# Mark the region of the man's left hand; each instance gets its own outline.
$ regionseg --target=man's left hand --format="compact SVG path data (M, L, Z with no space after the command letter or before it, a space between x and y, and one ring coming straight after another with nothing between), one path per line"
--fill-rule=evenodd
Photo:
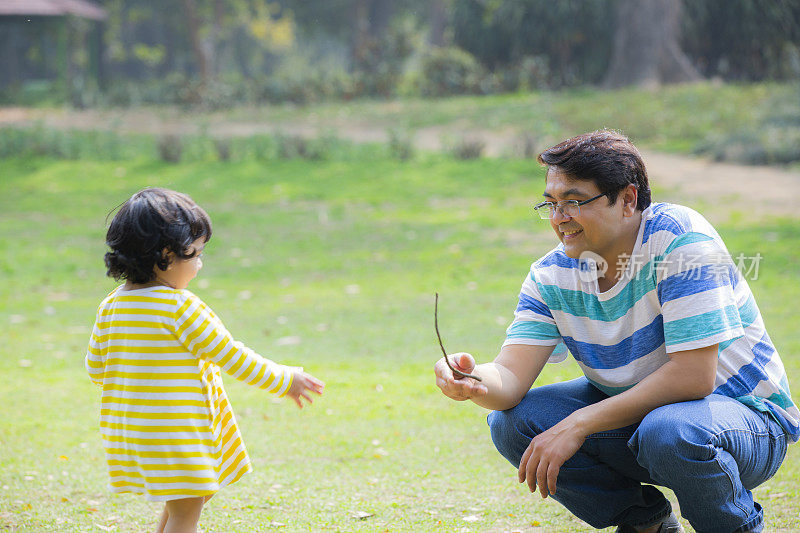
M534 492L538 484L541 495L544 499L549 495L555 494L557 478L561 465L575 454L585 441L586 435L581 432L572 421L570 416L551 428L533 438L521 459L518 474L520 483L527 481L530 491Z

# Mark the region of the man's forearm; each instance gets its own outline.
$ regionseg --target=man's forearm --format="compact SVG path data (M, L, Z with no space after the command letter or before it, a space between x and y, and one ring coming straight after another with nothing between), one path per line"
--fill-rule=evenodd
M494 362L490 362L476 366L474 373L482 378L482 383L487 389L487 395L475 397L471 400L478 405L491 410L503 410L508 409L516 405L521 399L524 393L520 394L521 386L518 378L508 369Z
M475 367L475 373L482 378L482 383L487 389L487 394L471 398L477 404L490 410L505 410L516 406L530 389L533 383L540 373L554 347L549 346L509 345L502 348L500 353L493 362L479 365Z

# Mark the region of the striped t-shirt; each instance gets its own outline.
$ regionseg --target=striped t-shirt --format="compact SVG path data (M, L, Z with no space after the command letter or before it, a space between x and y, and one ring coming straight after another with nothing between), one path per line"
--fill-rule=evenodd
M800 439L800 412L792 401L784 366L767 332L750 288L717 232L699 213L686 207L657 202L644 210L635 246L622 277L610 290L599 292L596 275L591 275L594 264L585 257L574 259L567 256L560 245L533 264L521 290L514 320L508 329L505 344L556 345L551 362L563 360L568 349L590 382L610 396L627 390L668 361L668 354L718 344L719 355L714 392L734 398L757 410L768 413L779 422L792 442ZM753 267L754 258L748 258L741 266Z
M102 386L100 428L108 465L110 491L144 494L149 501L162 501L213 494L251 470L250 462L221 380L220 369L240 380L283 396L292 382L292 369L269 361L233 339L222 323L200 299L189 291L158 286L134 290L116 289L103 300L98 310L85 361L86 368L93 382Z

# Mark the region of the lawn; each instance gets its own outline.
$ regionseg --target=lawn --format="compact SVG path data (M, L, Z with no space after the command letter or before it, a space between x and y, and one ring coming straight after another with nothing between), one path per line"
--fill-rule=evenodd
M551 248L555 239L543 222L532 217L529 207L543 187L543 172L532 160L496 159L457 161L441 155L425 155L400 163L374 148L356 158L243 160L229 163L193 161L172 165L145 159L67 161L33 157L0 159L0 319L6 339L0 348L0 398L5 407L0 432L0 529L23 531L144 531L153 525L159 509L137 497L107 493L105 466L97 425L99 392L82 369L85 348L97 304L115 285L102 267L106 214L139 188L153 184L185 191L208 210L215 227L200 276L189 286L218 312L236 338L276 361L302 366L328 383L324 397L303 411L230 379L225 381L256 471L214 497L201 518L202 531L589 531L554 502L529 495L515 480L516 471L493 450L485 422L485 411L473 404L447 401L433 384L432 364L440 356L433 327L433 294L440 292L439 326L448 351L471 351L481 362L494 357L516 305L516 296L531 261ZM763 255L757 280L750 281L772 337L784 359L793 389L800 392L800 340L797 335L795 302L800 298L800 238L796 220L769 219L757 224L745 218L718 226L732 254ZM765 507L768 531L800 529L800 456L794 447L778 475L755 492ZM541 379L545 383L579 375L575 364L549 365Z

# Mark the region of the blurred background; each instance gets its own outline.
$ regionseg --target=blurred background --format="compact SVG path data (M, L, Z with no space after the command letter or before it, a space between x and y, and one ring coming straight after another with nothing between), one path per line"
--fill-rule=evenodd
M705 79L739 82L793 79L800 73L800 3L793 0L588 0L578 1L506 0L176 0L157 2L142 0L6 0L0 2L0 102L7 104L68 104L76 106L156 104L201 105L217 108L240 104L307 103L330 99L347 100L364 97L431 96L502 93L590 86L654 85Z

